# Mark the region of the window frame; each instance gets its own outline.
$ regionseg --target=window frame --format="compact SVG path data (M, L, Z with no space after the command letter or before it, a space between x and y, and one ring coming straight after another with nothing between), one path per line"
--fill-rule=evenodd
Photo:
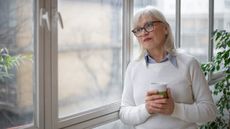
M40 15L39 14L39 10L44 7L44 0L36 1L38 0L34 0L32 1L33 11L32 9L33 13L33 39L32 41L34 44L33 48L34 52L34 58L33 62L34 66L34 80L35 82L32 89L33 89L33 105L32 105L34 110L33 111L33 122L34 123L30 124L21 125L20 128L33 129L44 129L45 127L45 101L45 92L44 94L46 76L49 76L45 74L45 66L44 64L45 60L45 56L47 52L42 48L45 48L45 44L44 40L45 36L44 31L44 27L41 27L39 24Z
M45 111L44 104L45 106L45 104L44 88L45 78L44 65L43 65L45 61L44 58L45 57L44 53L44 45L45 45L43 41L45 35L43 34L44 32L44 28L40 27L39 24L40 24L39 21L40 18L39 11L43 6L44 4L44 0L42 0L38 1L34 0L34 5L33 3L34 9L34 48L35 54L34 58L35 62L34 61L35 72L35 76L36 86L34 89L34 93L33 97L34 97L33 101L37 103L35 104L34 109L35 109L34 116L34 124L36 128L37 129L43 129L45 126L45 117L43 112ZM28 128L31 129L35 129L33 128Z
M87 128L92 128L102 124L103 124L120 119L118 115L120 106L120 101L116 102L112 102L111 104L106 105L83 112L59 119L58 116L58 90L57 86L58 78L58 56L57 58L58 52L58 46L57 42L58 36L58 24L55 16L58 9L58 5L57 0L51 1L47 0L49 1L45 1L45 7L48 11L50 15L51 22L50 26L51 30L45 29L45 40L46 42L44 47L46 48L45 51L45 70L44 70L46 78L45 85L45 90L44 88L46 98L45 103L45 123L45 129L56 128L65 128L69 129L76 128L80 129ZM122 79L124 78L124 74L129 61L130 61L130 55L131 51L130 46L131 45L130 31L131 30L130 23L132 8L131 4L133 0L123 0L122 18L122 29L123 27L122 34ZM122 82L123 85L123 79Z

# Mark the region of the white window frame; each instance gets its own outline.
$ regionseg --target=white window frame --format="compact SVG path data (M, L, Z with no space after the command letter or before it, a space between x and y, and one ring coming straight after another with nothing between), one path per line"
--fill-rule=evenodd
M39 26L39 11L42 6L44 1L40 0L40 1L33 0L34 14L34 42L34 51L35 57L34 61L35 67L35 82L36 86L34 90L33 101L35 103L34 108L34 122L36 129L44 129L44 119L45 117L43 111L44 113L44 83L45 79L44 68L44 49L41 48L44 48L44 42L42 42L42 39L44 39L44 35L42 33L43 29Z
M55 16L56 14L58 3L57 5L57 0L46 0L44 4L45 10L49 12L50 22L50 32L48 29L44 29L44 59L44 78L45 76L44 89L45 98L44 102L45 104L44 115L45 119L44 120L45 129L55 129L62 128L71 129L73 128L82 129L95 127L104 123L110 122L119 119L118 115L120 106L120 101L116 102L96 108L70 116L60 119L58 119L58 90L57 86L58 78L58 68L57 64L58 60L58 52L57 50L58 46L57 42L58 22ZM130 6L133 0L123 0L123 21L122 44L122 60L123 62L122 67L122 77L124 74L124 72L129 61L130 57L131 50L130 43L131 38L130 37L130 23L132 6Z
M33 28L34 35L33 33L34 53L34 72L35 78L34 76L35 82L35 87L33 87L33 106L34 110L33 112L33 116L34 122L33 120L33 125L25 125L25 127L23 128L30 129L45 129L45 104L45 92L44 94L45 88L45 78L49 76L48 75L46 76L45 70L45 66L44 64L45 60L45 56L47 52L42 48L45 48L45 40L44 27L40 27L39 24L39 11L42 6L43 8L44 2L44 0L36 1L38 0L33 0L33 5L32 3L33 9Z

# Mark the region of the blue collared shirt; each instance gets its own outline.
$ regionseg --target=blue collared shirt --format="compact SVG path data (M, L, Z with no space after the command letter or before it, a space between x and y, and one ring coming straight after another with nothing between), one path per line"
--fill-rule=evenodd
M176 56L175 56L171 54L167 53L167 55L159 62L161 63L169 60L175 67L177 67L177 63ZM152 59L148 53L146 53L144 58L145 58L146 65L148 66L148 64L152 64L157 63L153 58Z

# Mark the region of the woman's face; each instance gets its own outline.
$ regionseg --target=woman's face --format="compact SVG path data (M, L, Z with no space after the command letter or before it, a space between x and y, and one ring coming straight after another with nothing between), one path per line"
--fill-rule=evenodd
M165 46L164 45L165 38L168 32L167 33L167 28L165 24L161 22L155 22L153 25L153 30L151 32L147 32L144 30L142 30L141 35L142 36L137 36L137 40L138 40L140 44L143 48L148 50L161 49ZM160 21L155 18L150 16L145 16L145 15L140 18L136 27L137 28L141 28L147 25L145 24L148 23L152 21Z

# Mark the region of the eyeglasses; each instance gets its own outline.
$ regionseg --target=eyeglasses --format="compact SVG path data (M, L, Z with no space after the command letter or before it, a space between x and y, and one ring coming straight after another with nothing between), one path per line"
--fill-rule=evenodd
M132 31L136 37L138 37L142 36L143 32L142 34L143 29L145 32L152 32L154 29L155 23L159 22L162 23L162 21L149 21L151 22L147 22L143 27L139 27L132 30Z

